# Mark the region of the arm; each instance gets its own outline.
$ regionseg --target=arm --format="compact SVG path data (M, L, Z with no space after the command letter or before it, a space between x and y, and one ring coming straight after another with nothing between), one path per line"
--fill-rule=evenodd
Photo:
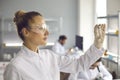
M94 29L95 40L94 41L94 45L91 46L85 54L78 59L73 58L71 59L70 60L68 56L68 58L62 57L58 60L60 60L60 63L59 63L61 71L71 72L75 72L79 71L88 70L91 65L101 57L103 52L101 48L102 48L103 40L104 42L105 30L105 25L103 24L98 24L100 25L96 25Z
M67 56L59 56L59 63L60 69L62 72L75 73L79 71L79 72L84 70L88 70L91 65L98 59L102 56L103 51L98 49L93 45L92 45L87 52L78 59L77 59L73 57L74 58L70 58Z
M18 72L17 71L17 70L13 65L9 64L6 68L3 76L4 78L4 80L23 80L19 78L21 77L20 76Z

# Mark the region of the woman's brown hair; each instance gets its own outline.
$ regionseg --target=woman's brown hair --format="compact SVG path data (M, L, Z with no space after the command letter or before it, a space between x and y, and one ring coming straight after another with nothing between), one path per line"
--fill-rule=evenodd
M17 27L17 31L19 36L23 41L24 39L24 37L21 31L22 31L23 28L27 28L28 30L29 26L29 21L33 19L33 17L38 16L43 16L39 13L34 11L28 12L22 11L24 10L20 10L16 12L15 15L14 19L13 20L15 23Z

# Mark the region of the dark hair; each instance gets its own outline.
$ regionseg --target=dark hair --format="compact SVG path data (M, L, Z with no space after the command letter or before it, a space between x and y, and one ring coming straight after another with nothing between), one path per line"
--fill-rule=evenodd
M60 35L59 38L59 40L64 40L68 38L64 35Z
M29 12L25 12L22 10L20 10L16 12L15 15L14 20L13 20L15 23L17 27L18 34L21 39L24 40L24 37L22 33L21 32L22 29L25 28L29 28L29 21L33 19L33 17L38 16L43 16L39 13L34 11Z

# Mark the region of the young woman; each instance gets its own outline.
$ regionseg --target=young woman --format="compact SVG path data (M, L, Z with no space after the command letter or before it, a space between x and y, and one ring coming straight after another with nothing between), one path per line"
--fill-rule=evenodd
M69 73L74 72L81 71L89 69L89 68L95 61L101 57L103 52L101 48L102 48L102 44L104 39L105 31L105 25L96 25L95 28L95 42L85 54L86 55L82 56L78 59L70 58L66 56L59 56L55 55L52 51L48 50L39 50L38 46L45 45L46 43L46 41L49 33L46 27L46 25L45 21L43 17L40 13L33 11L29 12L25 12L20 10L15 13L15 16L14 21L17 27L18 34L23 41L23 45L17 55L9 64L6 68L6 69L4 73L4 80L60 80L60 71Z

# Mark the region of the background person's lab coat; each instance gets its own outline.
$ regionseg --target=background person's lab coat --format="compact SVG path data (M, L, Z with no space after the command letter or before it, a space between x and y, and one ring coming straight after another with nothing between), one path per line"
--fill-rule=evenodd
M71 74L71 77L70 75L69 80L96 80L94 79L100 76L99 74L102 74L103 80L112 80L112 76L101 62L99 64L99 69L98 71L97 67L94 69L90 69L86 71L77 73L75 74ZM100 69L100 73L99 71Z
M56 54L61 55L66 55L67 53L67 49L66 51L64 45L61 45L59 41L58 41L56 42L55 43L52 47L52 49Z

